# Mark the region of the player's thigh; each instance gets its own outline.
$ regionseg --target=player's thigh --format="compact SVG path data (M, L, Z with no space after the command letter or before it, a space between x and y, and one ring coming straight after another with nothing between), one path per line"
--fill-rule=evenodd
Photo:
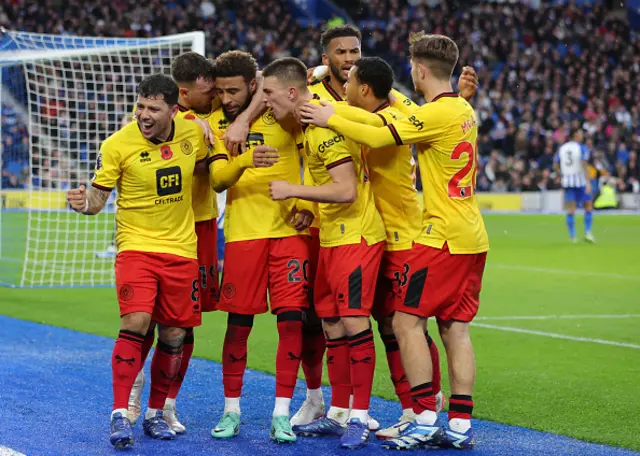
M478 312L480 301L480 294L482 287L482 282L486 261L487 252L477 254L465 255L460 260L465 264L459 264L460 268L467 271L465 282L462 287L462 293L455 305L451 306L438 316L440 320L454 320L464 322L471 322Z
M375 288L375 295L372 311L372 315L378 322L389 317L393 314L400 291L400 287L403 280L407 280L405 268L408 251L385 251L382 256L377 281Z
M308 236L292 236L284 238L270 240L268 264L268 284L271 309L273 313L281 308L307 308L309 304L309 292L310 288L308 282L310 266L309 255L309 246L310 240Z
M564 200L566 209L570 212L575 211L577 204L579 196L578 195L578 189L570 187L564 189Z
M167 254L155 254L161 259L162 267L160 272L159 291L156 307L153 316L154 321L166 326L188 328L200 326L201 322L201 312L199 302L198 271L198 260Z
M198 240L197 245L197 249L199 269L199 300L202 312L207 312L215 310L215 305L218 297L219 287L218 261L217 248L217 231L218 231L216 219L212 219L195 223L195 229Z
M373 304L380 263L384 249L384 243L382 242L369 246L364 240L359 244L347 245L335 247L332 253L332 260L330 265L328 278L332 291L337 303L338 311L340 317L370 316Z
M222 282L219 301L216 308L223 311L246 315L254 315L268 312L267 296L268 276L267 266L269 249L269 239L260 239L258 240L238 241L230 242L225 245L225 261L223 269Z
M312 305L317 316L321 318L329 318L338 316L338 311L335 299L328 279L329 275L329 266L331 258L331 254L332 248L326 248L320 247L319 252L316 273L316 279L314 285Z
M121 317L136 312L144 312L152 315L154 310L158 293L158 277L157 273L160 267L154 260L152 255L145 252L131 251L125 251L119 253L116 258L115 265L115 272L116 286Z
M402 280L400 291L395 310L425 318L436 316L457 302L462 292L462 287L466 282L465 271L459 270L463 262L461 258L469 255L452 255L449 251L446 244L442 249L435 248L419 244L415 244L406 263L406 280Z
M583 188L580 197L580 201L583 208L587 210L592 210L593 208L593 189L591 192L587 193L586 188Z

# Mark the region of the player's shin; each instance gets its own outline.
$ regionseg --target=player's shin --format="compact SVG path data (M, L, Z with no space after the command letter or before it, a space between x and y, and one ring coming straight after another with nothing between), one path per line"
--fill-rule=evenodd
M427 331L425 331L425 338L426 338L432 362L432 373L433 371L432 380L433 390L435 395L441 394L441 377L440 362L439 351L437 346Z
M331 401L331 406L326 416L342 424L347 422L349 409L349 400L351 393L351 375L349 359L349 347L347 338L339 318L334 319L324 319L323 324L327 339L326 343L327 351L327 363L328 375L332 390Z
M310 313L308 310L306 320L303 326L302 333L302 358L301 363L307 385L309 397L314 395L318 396L310 398L322 402L322 393L320 389L322 380L322 363L326 346L326 342L321 323L317 316L310 317Z
M152 360L151 369L151 389L149 401L149 408L146 413L145 418L159 410L163 409L167 397L172 383L177 377L180 367L182 356L182 339L177 343L170 344L162 340L159 340Z
M119 333L118 338L115 343L112 356L113 393L114 397L113 410L120 410L126 417L127 405L130 392L136 377L141 367L141 352L144 339L144 335L136 332L122 329Z
M398 343L394 334L387 334L385 335L381 335L385 348L387 361L390 373L391 380L394 386L395 392L404 410L412 409L413 403L410 392L410 387L403 368Z
M243 315L229 313L228 321L223 348L223 380L225 400L225 413L230 412L240 414L240 398L243 382L243 378L247 362L247 341L252 328L254 319L253 315Z
M175 401L179 392L185 377L189 364L194 348L194 333L193 328L186 329L186 334L184 338L181 363L178 373L170 388L167 400L167 402L175 410Z
M425 336L426 320L419 317L402 312L396 312L393 321L393 329L399 345L402 361L411 389L411 395L413 399L413 408L416 415L416 424L433 426L437 421L436 402L432 384L432 362L427 341Z
M343 319L345 328L348 335L349 347L349 361L351 382L354 398L352 408L350 414L350 419L357 418L363 423L368 423L369 416L368 411L370 402L371 392L375 367L375 349L374 340L368 317L347 317Z
M279 338L276 360L276 401L273 416L285 416L289 417L289 408L291 399L294 391L301 360L302 344L302 311L298 309L292 310L288 309L284 309L277 314L277 323Z

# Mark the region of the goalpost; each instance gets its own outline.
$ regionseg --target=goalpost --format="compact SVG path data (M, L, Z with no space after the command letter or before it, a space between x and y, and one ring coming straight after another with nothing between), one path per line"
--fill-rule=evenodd
M115 226L113 196L101 214L91 217L81 216L71 211L66 202L66 191L82 183L89 184L101 142L130 120L136 97L136 89L142 77L155 73L169 74L172 59L187 50L205 54L205 35L201 31L148 39L87 37L27 33L1 29L0 34L0 96L1 122L0 237L0 285L15 287L41 287L112 286L114 278L113 256L99 255L111 245Z

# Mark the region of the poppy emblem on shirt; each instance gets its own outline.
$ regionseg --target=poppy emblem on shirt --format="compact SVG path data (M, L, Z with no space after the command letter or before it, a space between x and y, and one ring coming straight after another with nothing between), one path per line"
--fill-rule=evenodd
M190 120L194 120L196 117L192 114L186 114L184 117L185 119Z
M170 147L171 146L162 146L161 149L161 156L164 160L168 160L172 158L173 157L173 153Z

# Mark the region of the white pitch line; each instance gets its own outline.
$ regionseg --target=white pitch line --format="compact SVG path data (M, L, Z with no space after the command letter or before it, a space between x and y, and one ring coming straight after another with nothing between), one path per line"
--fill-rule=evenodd
M530 330L521 328L508 327L479 323L472 323L472 326L489 329L511 332L534 335L558 339L571 340L571 341L595 343L598 344L615 346L636 349L640 349L640 345L592 338L577 337L554 333Z
M0 445L0 456L27 456L24 454L16 451L4 446Z
M483 316L475 317L473 321L500 321L523 320L543 320L566 319L615 319L636 318L640 318L640 314L613 314L601 315L588 314L584 315L553 315L531 316Z
M610 278L616 279L635 280L640 281L640 276L627 275L611 273L584 271L557 269L520 265L498 264L489 262L487 266L502 269L520 270L525 271L548 273L556 274L573 275Z

